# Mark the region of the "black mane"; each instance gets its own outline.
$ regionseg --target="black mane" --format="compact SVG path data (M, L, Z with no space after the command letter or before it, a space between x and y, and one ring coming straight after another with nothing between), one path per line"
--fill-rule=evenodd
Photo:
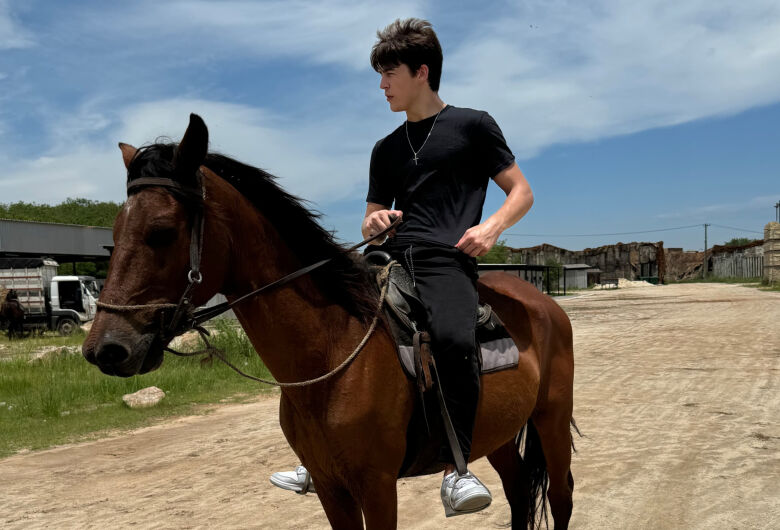
M362 262L356 262L335 239L332 233L322 228L318 222L321 214L304 207L305 201L286 192L275 182L277 177L261 169L244 164L221 154L209 153L203 164L231 185L252 203L274 227L303 266L325 259L332 259L329 263L311 273L316 283L329 299L343 307L352 314L367 321L376 310L377 296L374 282L369 280L367 270ZM156 143L139 149L128 169L128 182L143 177L163 177L176 178L172 162L177 143ZM184 203L189 202L186 196L178 196ZM192 208L200 205L188 204Z

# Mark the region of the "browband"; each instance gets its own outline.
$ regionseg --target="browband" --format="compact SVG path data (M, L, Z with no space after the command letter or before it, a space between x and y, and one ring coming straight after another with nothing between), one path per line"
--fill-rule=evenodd
M164 177L142 177L133 180L127 183L127 193L130 194L134 189L147 186L160 186L175 190L184 194L197 197L201 197L202 193L200 189L194 187L186 186L170 178Z

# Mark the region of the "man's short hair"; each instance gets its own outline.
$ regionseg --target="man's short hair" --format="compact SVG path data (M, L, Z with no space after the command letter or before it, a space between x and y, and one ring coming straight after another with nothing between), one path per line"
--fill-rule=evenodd
M438 93L442 68L443 56L440 44L430 22L415 17L403 20L397 19L382 30L377 31L378 40L372 48L370 59L372 67L379 73L398 66L404 63L414 75L424 63L429 69L428 82L431 90Z

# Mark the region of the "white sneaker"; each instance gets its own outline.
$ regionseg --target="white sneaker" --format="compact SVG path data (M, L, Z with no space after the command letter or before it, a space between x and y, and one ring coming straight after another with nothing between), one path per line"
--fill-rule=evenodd
M492 498L488 489L475 476L468 472L464 475L458 475L457 472L452 472L444 477L441 488L441 497L445 510L445 515L448 517L476 512L488 507L492 503Z
M315 488L308 470L303 466L298 466L295 471L277 472L272 474L269 481L274 485L280 488L293 491L299 494L305 494L309 492L315 493Z

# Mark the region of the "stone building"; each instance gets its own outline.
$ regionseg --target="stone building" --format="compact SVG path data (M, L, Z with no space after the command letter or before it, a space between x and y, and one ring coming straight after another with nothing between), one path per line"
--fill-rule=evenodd
M692 278L700 277L702 273L702 266L704 262L704 252L698 251L687 251L680 248L668 248L665 250L666 280L672 282Z
M623 278L634 280L649 278L657 278L660 283L664 281L666 265L664 254L663 242L652 243L644 242L633 242L631 243L620 243L576 251L572 251L546 244L528 248L510 249L511 262L516 263L522 263L530 265L545 265L552 261L562 264L586 264L595 269L600 269L602 278Z
M595 277L611 279L622 278L633 280L646 279L663 283L701 277L703 264L707 263L707 274L716 277L760 277L762 269L766 281L780 283L780 223L769 223L765 229L765 239L754 241L746 245L738 246L715 245L705 253L700 251L687 251L680 248L664 248L663 240L655 243L645 242L620 243L577 251L573 251L546 244L526 248L510 249L510 262L531 265L546 265L554 262L563 265L586 264L594 268L589 273L588 283L593 283Z

